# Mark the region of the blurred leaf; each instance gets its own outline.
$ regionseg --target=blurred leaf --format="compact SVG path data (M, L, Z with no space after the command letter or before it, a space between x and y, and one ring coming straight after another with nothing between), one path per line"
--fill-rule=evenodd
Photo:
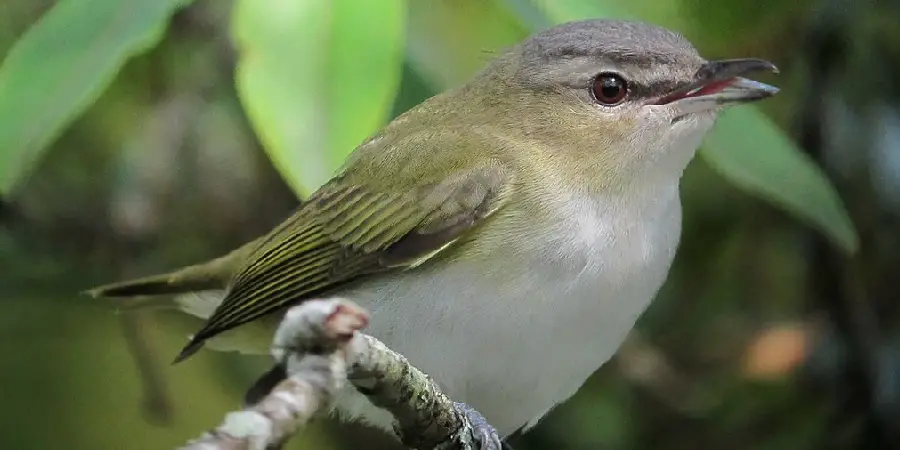
M685 21L680 13L680 2L676 1L642 0L607 0L603 1L589 0L529 0L555 24L571 21L598 18L605 18L629 20L642 20L666 27L680 30L684 28ZM510 0L519 2L526 0Z
M761 47L770 49L773 42L777 43L790 30L796 30L796 21L798 17L808 16L810 8L819 3L815 0L797 0L788 2L776 0L733 0L726 2L719 0L681 0L676 2L685 20L685 27L680 30L687 32L696 45L710 55L733 57L736 49L752 51Z
M401 0L363 2L347 0L238 0L235 6L233 28L240 55L236 77L238 92L252 125L277 169L298 195L305 196L321 185L355 147L372 134L388 119L399 84L402 65L406 4Z
M162 37L170 17L178 9L188 4L191 0L61 0L29 29L12 48L0 67L0 195L8 195L34 168L44 151L69 123L94 101L114 78L127 59L152 47Z
M512 10L507 9L505 3L498 0L430 0L410 2L410 11L408 49L410 64L433 89L442 90L459 85L471 77L506 47L516 44L528 35L528 27L523 24Z
M612 18L626 19L631 16L625 12L626 10L618 6L616 0L602 1L568 0L531 0L552 22L557 24L570 21L597 18Z
M765 116L756 109L749 107L739 107L724 111L700 152L709 164L723 176L742 189L766 199L823 232L833 243L848 253L854 253L858 247L858 235L840 199L831 183L815 164L792 143L790 139Z

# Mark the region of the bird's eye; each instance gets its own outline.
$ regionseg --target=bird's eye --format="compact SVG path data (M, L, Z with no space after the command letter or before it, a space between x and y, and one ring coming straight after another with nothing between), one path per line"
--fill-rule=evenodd
M624 99L628 92L628 86L626 81L619 75L611 73L600 73L594 80L591 88L594 99L598 102L605 105L615 105L619 103Z

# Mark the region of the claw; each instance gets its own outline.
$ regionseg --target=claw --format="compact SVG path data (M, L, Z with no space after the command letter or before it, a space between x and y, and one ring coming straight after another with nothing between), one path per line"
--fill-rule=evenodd
M479 450L513 450L508 445L502 442L502 439L496 429L488 423L486 419L475 409L464 403L456 402L454 404L458 412L467 417L474 430L475 438L479 445Z

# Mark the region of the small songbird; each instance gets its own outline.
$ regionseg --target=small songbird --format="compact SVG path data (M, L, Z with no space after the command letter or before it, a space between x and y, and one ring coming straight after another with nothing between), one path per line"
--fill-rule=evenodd
M563 24L536 34L502 54L465 85L429 99L392 121L379 133L361 144L329 182L316 191L288 218L268 234L220 258L165 274L95 288L95 296L126 297L222 289L225 296L206 305L182 300L182 309L208 319L177 359L185 359L208 341L275 317L286 308L308 299L335 296L348 298L368 309L373 317L367 330L435 379L465 413L486 418L491 441L532 426L553 407L573 395L587 378L613 355L667 277L681 233L680 177L723 107L773 96L777 88L741 77L753 71L778 71L772 63L758 59L704 60L687 40L675 32L640 22L589 20ZM348 391L335 401L338 412L390 430L391 416Z

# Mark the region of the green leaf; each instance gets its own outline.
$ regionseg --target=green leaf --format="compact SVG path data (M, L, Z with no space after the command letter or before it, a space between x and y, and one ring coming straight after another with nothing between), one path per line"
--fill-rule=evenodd
M233 16L233 30L239 53L236 81L239 95L253 127L274 164L286 181L299 196L306 196L327 180L353 149L382 126L388 120L399 85L403 59L406 6L404 0L361 1L345 0L237 0Z
M435 1L414 1L410 3L410 12L408 49L410 64L433 89L442 90L457 86L467 81L501 51L508 47L516 44L528 35L529 29L504 2L497 0L439 0Z
M44 151L74 119L93 103L114 78L122 66L129 58L154 46L163 35L170 17L178 9L188 4L191 0L61 0L30 28L12 48L0 67L0 195L9 195L34 169Z
M858 249L858 235L835 189L816 164L804 154L764 115L753 107L733 107L723 113L708 138L701 154L715 170L735 185L750 193L764 198L821 231L836 245L851 255Z
M604 1L590 0L531 0L534 5L543 12L550 21L556 24L570 21L597 18L605 18L629 20L641 20L674 29L682 29L684 22L680 9L680 2L676 1L642 0L608 0Z

